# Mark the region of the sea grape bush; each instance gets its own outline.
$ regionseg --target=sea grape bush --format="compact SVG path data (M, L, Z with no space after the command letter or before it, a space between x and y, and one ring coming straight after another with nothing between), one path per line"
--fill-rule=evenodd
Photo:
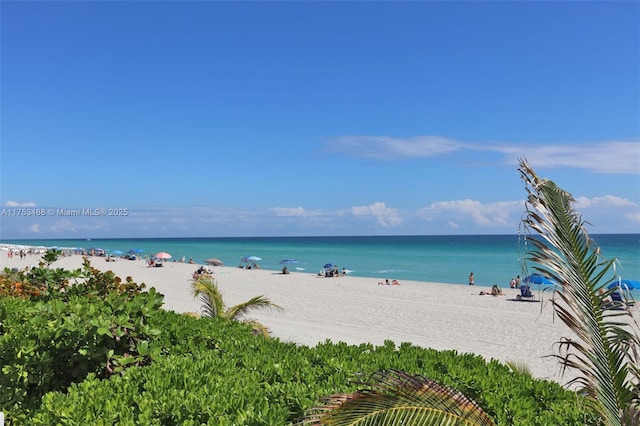
M112 293L103 298L94 298L74 296L65 301L58 299L34 302L18 299L5 298L0 300L0 404L0 408L11 414L16 410L30 410L37 406L42 396L49 391L64 391L72 383L82 381L90 372L102 379L121 372L128 366L148 364L160 354L160 348L153 345L151 340L161 332L149 325L150 318L159 311L163 297L152 290L133 297L124 294Z
M67 393L54 392L43 396L41 409L31 419L33 424L61 424L76 425L99 422L132 424L286 425L295 423L324 396L338 392L353 392L358 386L352 381L361 379L376 371L394 368L429 377L436 381L466 391L500 425L580 425L597 423L579 396L555 383L533 379L526 374L516 373L497 361L487 362L479 356L420 348L407 343L397 346L389 341L379 346L325 342L312 348L254 336L248 326L219 319L195 319L168 312L153 317L153 326L163 331L156 341L165 344L165 354L148 366L128 369L125 374L102 380L92 374L83 382L71 386Z
M92 266L88 258L83 258L83 268L71 271L60 268L50 268L51 263L58 257L46 259L48 255L56 252L51 250L43 256L43 260L39 266L16 271L5 268L4 273L0 275L0 297L15 297L33 300L67 299L73 295L87 295L99 297L104 297L113 292L121 294L134 295L138 294L147 287L144 283L138 284L133 281L131 277L126 277L124 281L111 271L103 272Z
M160 333L149 326L149 318L161 309L163 297L152 290L141 294L145 286L136 284L128 277L124 282L112 272L102 272L92 267L88 259L83 258L83 268L71 271L60 268L50 268L61 253L50 249L43 257L38 267L15 270L6 269L0 277L0 409L9 414L30 411L47 391L64 390L71 384L82 380L91 372L102 378L122 371L128 366L148 364L161 351L149 343L151 338Z

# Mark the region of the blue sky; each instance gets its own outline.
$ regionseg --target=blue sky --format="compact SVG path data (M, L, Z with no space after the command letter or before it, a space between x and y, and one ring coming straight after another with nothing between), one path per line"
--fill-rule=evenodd
M0 5L1 65L0 238L62 238L208 236L516 234L523 211L524 188L517 171L517 159L525 156L540 176L550 178L577 198L576 207L592 225L592 233L640 233L640 2L621 2L31 2L3 1ZM67 216L60 209L98 209L98 215ZM45 209L41 216L28 209Z

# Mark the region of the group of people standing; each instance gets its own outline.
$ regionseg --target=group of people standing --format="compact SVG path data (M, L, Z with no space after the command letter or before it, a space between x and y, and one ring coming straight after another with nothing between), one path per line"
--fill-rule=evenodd
M517 277L512 277L509 284L510 288L514 289L518 289L520 287L521 281L520 275L515 276ZM475 277L473 272L471 272L468 279L468 282L470 286L474 286L475 284Z

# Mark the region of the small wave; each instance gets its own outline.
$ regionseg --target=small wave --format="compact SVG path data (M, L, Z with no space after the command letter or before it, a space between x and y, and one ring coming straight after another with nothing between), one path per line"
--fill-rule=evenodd
M297 267L294 269L301 271L303 271L307 269L302 267L301 267Z

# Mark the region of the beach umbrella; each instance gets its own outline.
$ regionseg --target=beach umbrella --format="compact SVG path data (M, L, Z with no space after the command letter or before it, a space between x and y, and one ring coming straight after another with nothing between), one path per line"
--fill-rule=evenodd
M138 254L143 252L144 250L140 248L136 248L128 251L127 253L132 254Z
M205 263L215 266L224 266L224 262L219 259L215 258L210 258L206 260L205 259Z
M262 258L255 256L249 256L247 257L243 257L241 260L244 262L249 262L258 261L262 260Z
M611 283L606 287L610 289L617 287L620 287L624 289L629 290L640 289L640 281L633 280L627 279L623 279L621 280L617 280Z
M555 285L555 283L549 279L540 275L534 274L525 277L523 281L526 283L534 284Z
M172 257L169 253L165 252L161 252L157 253L153 256L159 259L169 259Z
M333 269L334 267L335 266L331 263L328 263L324 265L324 269Z
M284 259L280 261L280 264L287 264L295 263L299 262L295 259Z

